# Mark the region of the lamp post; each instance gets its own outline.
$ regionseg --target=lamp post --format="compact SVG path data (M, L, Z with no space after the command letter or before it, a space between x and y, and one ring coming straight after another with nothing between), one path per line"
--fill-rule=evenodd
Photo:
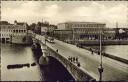
M101 31L100 38L100 66L98 67L99 75L100 73L99 81L102 82L102 74L103 70L102 61L102 33Z

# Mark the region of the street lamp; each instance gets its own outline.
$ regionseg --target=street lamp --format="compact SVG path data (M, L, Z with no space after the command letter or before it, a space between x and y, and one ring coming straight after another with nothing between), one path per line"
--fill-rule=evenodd
M100 67L99 65L98 70L100 74L99 81L102 82L102 74L103 70L102 61L102 31L100 34Z

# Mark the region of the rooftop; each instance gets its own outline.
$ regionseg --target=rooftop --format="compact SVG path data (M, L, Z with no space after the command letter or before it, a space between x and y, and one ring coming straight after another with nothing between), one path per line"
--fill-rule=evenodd
M19 28L24 27L20 25L16 25L10 24L8 25L0 25L0 29L8 29Z
M24 25L26 23L22 22L21 23L17 23L17 25Z
M60 23L58 24L63 24L68 23L66 24L73 23L71 24L75 23L76 24L78 23L81 24L79 23L84 24L104 24L106 23L94 22L86 22L74 21L66 21L68 22Z

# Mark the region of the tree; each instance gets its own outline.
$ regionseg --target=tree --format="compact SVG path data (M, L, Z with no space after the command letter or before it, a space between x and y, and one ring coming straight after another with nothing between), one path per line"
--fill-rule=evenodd
M0 25L6 25L11 24L6 21L0 21Z
M38 22L37 25L40 26L41 26L41 22Z
M37 24L33 23L29 26L30 30L35 31L35 27L36 25Z

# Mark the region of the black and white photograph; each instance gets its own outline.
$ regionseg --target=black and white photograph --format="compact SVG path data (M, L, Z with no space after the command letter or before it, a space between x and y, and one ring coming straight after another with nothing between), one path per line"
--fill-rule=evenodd
M24 81L63 82L76 82L80 81L89 82L128 82L128 0L1 0L0 3L0 47L0 81Z

